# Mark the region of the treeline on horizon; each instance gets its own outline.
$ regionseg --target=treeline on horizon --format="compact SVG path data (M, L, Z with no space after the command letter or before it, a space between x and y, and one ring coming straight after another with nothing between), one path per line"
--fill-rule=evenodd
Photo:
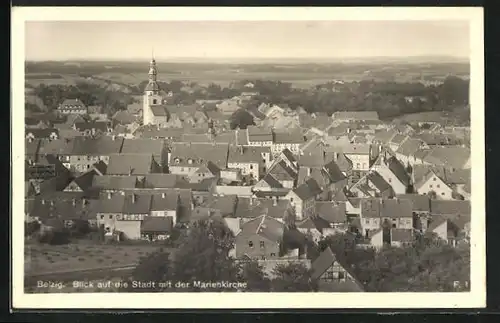
M260 93L241 107L245 109L254 108L263 103L286 105L295 110L301 108L310 113L325 113L330 115L337 111L377 111L381 119L389 120L402 115L421 112L442 111L455 112L462 122L467 123L469 118L469 80L449 75L442 84L434 85L425 85L419 82L401 82L368 80L340 83L332 81L305 89L293 87L293 83L278 81L257 79L234 82L227 87L212 83L204 87L195 82L184 82L177 80L166 82L158 82L161 89L166 92L173 91L172 103L189 105L198 100L225 100L241 94L244 84L251 82L255 85L253 91ZM148 81L135 85L128 85L107 80L106 85L120 84L122 89L111 89L107 86L88 82L79 82L75 85L41 84L33 88L33 93L43 101L43 108L30 104L25 105L27 110L51 112L65 99L79 98L87 106L100 105L105 113L111 115L120 110L126 109L127 105L136 102L135 96L141 96Z

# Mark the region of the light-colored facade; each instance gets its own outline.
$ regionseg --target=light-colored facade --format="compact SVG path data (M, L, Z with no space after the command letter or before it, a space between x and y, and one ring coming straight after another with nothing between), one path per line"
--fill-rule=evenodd
M307 217L314 215L316 210L315 207L315 200L313 196L304 200L299 197L292 189L284 198L290 201L291 205L295 210L297 220L301 220Z
M345 156L351 161L353 166L353 170L358 171L368 171L370 168L370 156L369 152L367 153L345 153Z
M145 89L143 97L143 125L154 124L161 126L164 126L168 121L166 115L155 115L153 112L152 106L158 105L162 105L163 99L159 93L160 89L157 83L157 73L156 62L154 58L150 61L150 67L148 75L149 81Z
M229 162L228 160L228 168L241 170L241 174L245 176L246 175L248 175L255 179L259 179L259 163L257 162Z
M433 173L432 176L426 176L421 182L416 184L415 188L418 194L427 195L435 193L435 197L439 199L449 200L453 200L453 190L440 178Z
M272 144L271 149L273 156L276 156L280 154L283 150L288 149L294 154L297 155L300 153L300 147L303 142L291 143L282 143L276 142Z

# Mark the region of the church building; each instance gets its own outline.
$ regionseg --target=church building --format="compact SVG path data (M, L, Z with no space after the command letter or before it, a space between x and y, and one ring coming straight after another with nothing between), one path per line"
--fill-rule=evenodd
M160 94L160 90L159 86L157 82L157 71L156 62L154 58L150 62L150 66L148 75L149 81L145 89L143 97L143 125L157 125L161 127L165 127L169 119L169 114L167 109L165 105L163 105L164 101L163 97Z

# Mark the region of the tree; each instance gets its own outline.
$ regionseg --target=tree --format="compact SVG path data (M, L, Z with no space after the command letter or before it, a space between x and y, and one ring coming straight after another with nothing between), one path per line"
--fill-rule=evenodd
M231 231L222 219L213 218L196 221L189 229L188 233L181 237L180 247L175 254L174 259L173 274L175 279L183 282L206 281L233 281L237 275L238 269L234 261L229 256L229 252L234 246L234 237ZM194 286L191 291L199 291ZM211 291L205 289L201 291Z
M230 118L230 128L233 130L238 128L241 129L245 129L249 126L251 125L255 125L253 116L247 111L243 109L239 109L232 114Z
M286 264L278 264L273 270L273 275L276 277L271 281L272 291L275 292L309 292L317 290L317 287L315 282L311 280L311 271L306 266L301 263L292 263Z
M152 292L165 290L165 288L160 287L158 283L170 280L172 268L171 267L170 254L161 249L142 258L132 274L132 280L142 283L140 288L135 287L129 282L127 291L134 292ZM151 281L154 285L150 283Z
M470 274L469 247L457 248L452 247L430 235L425 235L417 239L414 245L402 248L387 247L377 254L372 261L364 261L357 267L356 276L364 285L367 292L398 292L409 291L413 292L452 291L456 288L456 282L460 283L462 287L467 285Z
M241 266L240 279L247 282L247 292L269 292L271 287L271 281L263 271L262 266L260 266L256 260L250 260L252 261L244 262Z
M25 236L30 236L39 231L40 227L40 223L37 221L33 221L29 222L25 222Z
M357 248L358 237L356 235L349 233L342 233L328 236L319 242L320 251L322 251L329 246L339 261L349 267L348 269L353 269L355 273L356 273L360 264L366 261L371 261L375 258L375 253L373 249Z

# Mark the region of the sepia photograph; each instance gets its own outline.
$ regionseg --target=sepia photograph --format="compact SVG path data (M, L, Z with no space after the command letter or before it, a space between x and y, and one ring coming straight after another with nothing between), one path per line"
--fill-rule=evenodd
M484 104L483 12L481 8L118 8L13 8L12 194L13 282L14 306L53 308L101 307L182 308L222 308L485 307Z

